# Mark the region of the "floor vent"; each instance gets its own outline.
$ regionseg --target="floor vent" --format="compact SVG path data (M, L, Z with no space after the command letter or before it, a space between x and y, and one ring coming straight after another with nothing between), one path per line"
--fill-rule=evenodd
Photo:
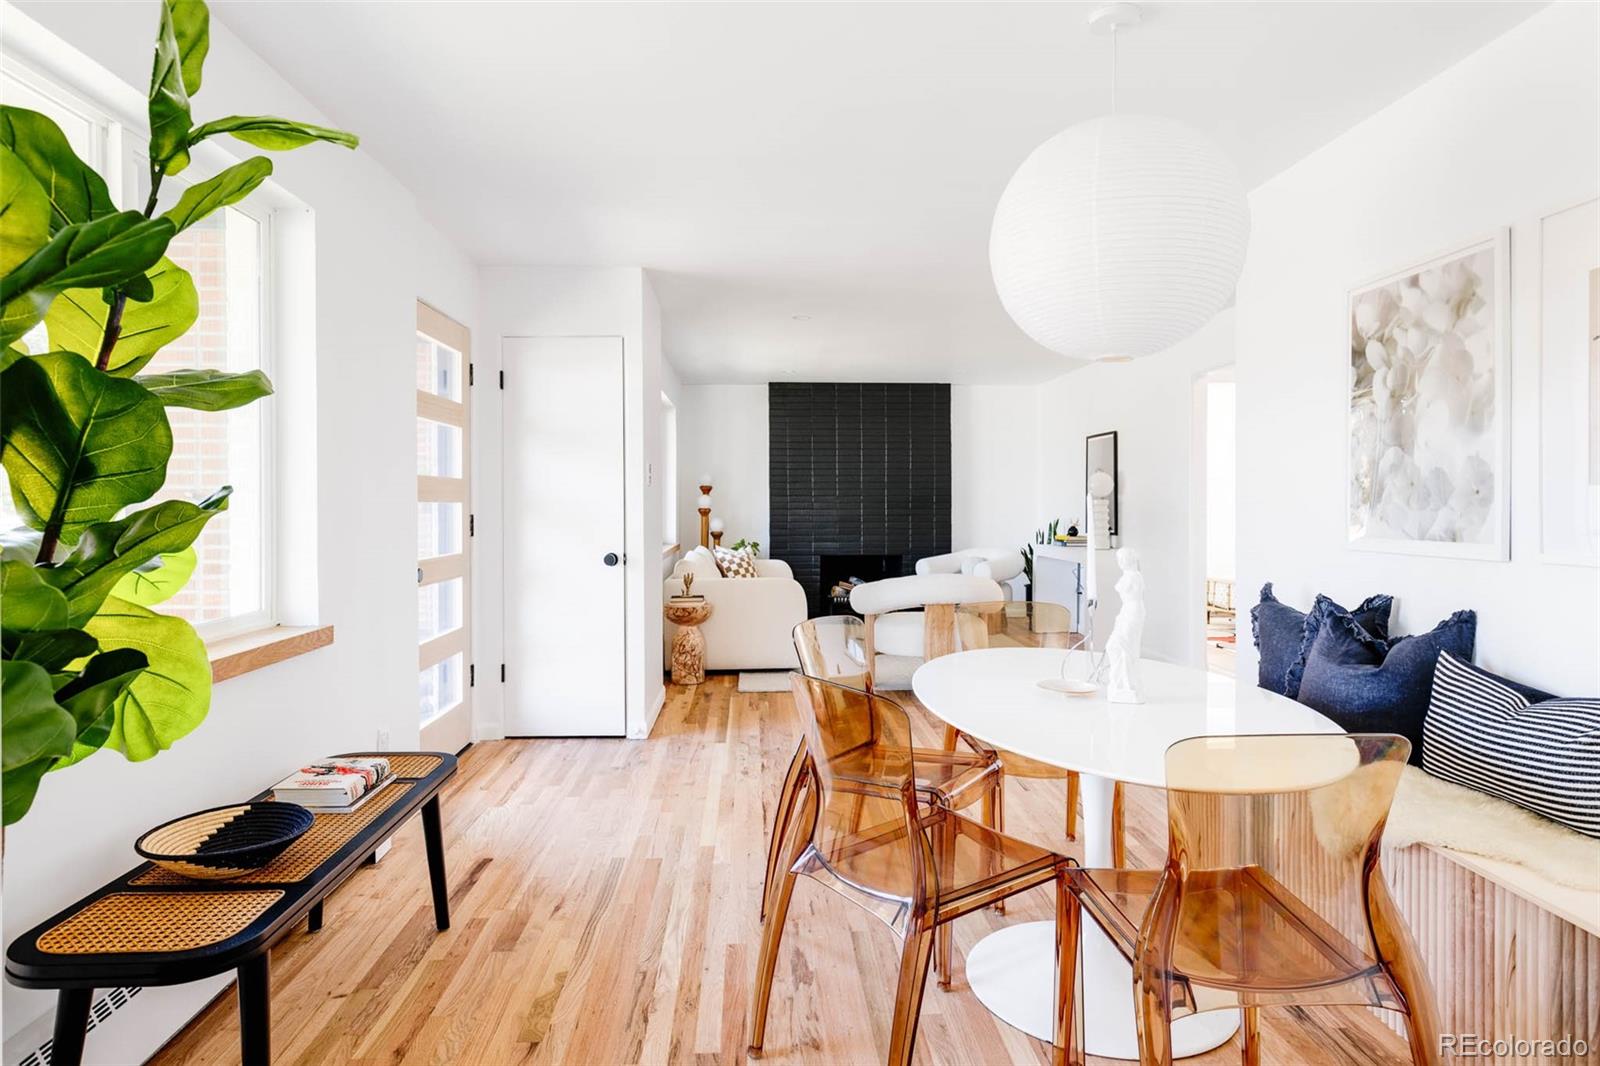
M124 1007L143 990L139 987L123 987L109 990L105 995L92 1003L86 1032L92 1032L99 1025L111 1018L114 1013ZM21 1060L18 1066L51 1066L53 1041L47 1039Z

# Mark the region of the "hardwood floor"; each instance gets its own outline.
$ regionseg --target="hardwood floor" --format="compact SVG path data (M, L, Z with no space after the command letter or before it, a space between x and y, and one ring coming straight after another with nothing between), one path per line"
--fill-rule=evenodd
M293 934L272 954L274 1061L281 1064L736 1063L745 1061L747 1003L758 938L757 915L768 815L798 734L788 693L738 694L734 675L714 675L701 687L668 687L668 701L650 741L564 740L490 742L469 749L443 803L454 927L435 934L419 824L407 825L382 863L359 872L328 901L323 931ZM764 1063L872 1063L884 1060L898 955L889 930L836 895L803 878L796 890L776 979ZM1357 1065L1409 1061L1403 1042L1364 1009L1263 1011L1264 1062ZM974 997L957 962L954 989L943 993L930 981L916 1049L921 1064L1048 1062L1048 1047L995 1020ZM237 1008L232 993L222 996L152 1061L161 1065L238 1062ZM1008 784L1009 831L1072 852L1060 834L1063 783L1015 780ZM1130 788L1127 824L1132 862L1156 862L1165 846L1160 792ZM954 926L958 953L1001 924L1050 918L1050 896L1039 890L1014 899L1005 916L977 913ZM1235 1043L1187 1063L1237 1063ZM931 722L924 716L925 743L937 743Z

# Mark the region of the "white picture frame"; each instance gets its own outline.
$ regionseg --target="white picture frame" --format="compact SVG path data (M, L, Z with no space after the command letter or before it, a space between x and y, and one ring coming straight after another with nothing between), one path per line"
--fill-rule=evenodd
M1536 223L1538 271L1538 453L1539 561L1549 564L1600 567L1600 416L1600 308L1600 198L1593 198L1541 216Z
M1348 547L1355 550L1502 562L1510 558L1510 229L1502 226L1481 239L1352 286L1347 293L1345 325L1346 393L1345 491Z

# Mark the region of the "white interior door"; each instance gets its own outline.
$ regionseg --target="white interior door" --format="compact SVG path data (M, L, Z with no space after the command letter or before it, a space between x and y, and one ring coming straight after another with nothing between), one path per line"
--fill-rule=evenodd
M559 337L551 338L506 338L502 343L504 375L503 481L505 520L505 557L506 729L511 736L623 736L625 732L624 437L624 369L621 337Z

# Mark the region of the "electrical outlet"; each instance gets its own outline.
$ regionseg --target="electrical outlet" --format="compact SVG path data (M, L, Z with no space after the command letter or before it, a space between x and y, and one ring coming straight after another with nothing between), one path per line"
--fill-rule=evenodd
M376 751L382 752L390 750L391 737L389 729L380 729L377 733Z

